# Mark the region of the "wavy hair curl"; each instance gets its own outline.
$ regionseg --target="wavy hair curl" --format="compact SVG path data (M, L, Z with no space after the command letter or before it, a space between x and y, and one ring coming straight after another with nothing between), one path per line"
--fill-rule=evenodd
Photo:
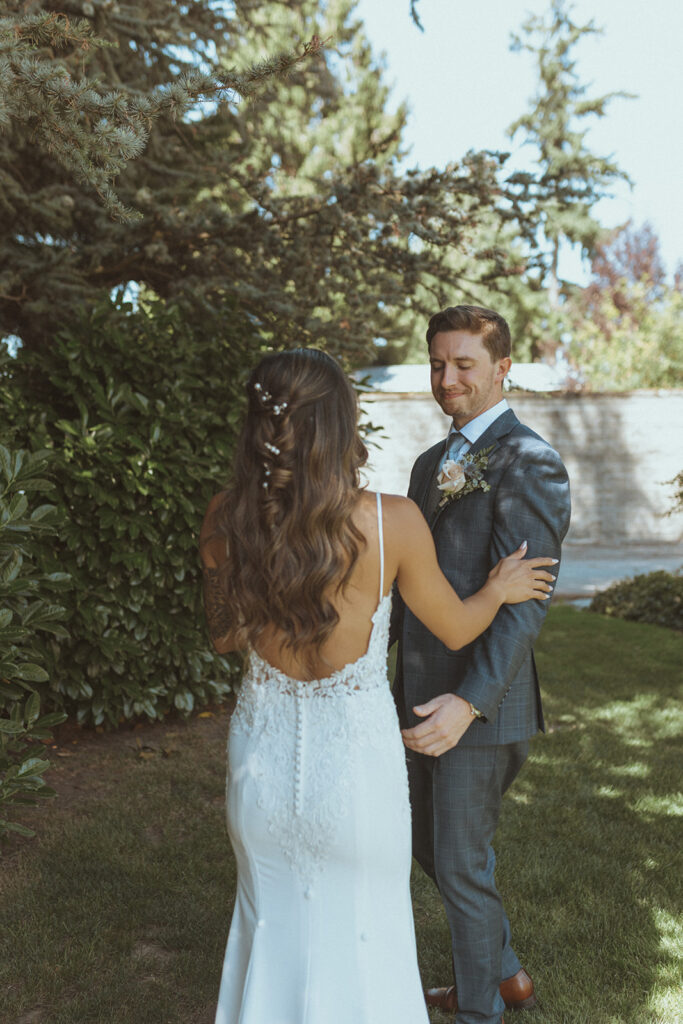
M367 460L367 451L358 432L358 406L355 392L338 362L318 349L301 348L267 355L254 369L247 384L248 408L235 456L233 479L218 511L217 528L226 538L229 559L222 581L235 626L237 647L254 646L269 626L284 633L284 645L295 652L307 646L318 652L340 619L331 598L346 588L365 538L350 518L359 497L360 469Z

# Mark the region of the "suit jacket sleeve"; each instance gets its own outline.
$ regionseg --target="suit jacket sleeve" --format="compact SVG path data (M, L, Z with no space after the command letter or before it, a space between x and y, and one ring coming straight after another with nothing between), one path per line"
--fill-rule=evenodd
M528 557L548 556L560 559L561 543L569 526L570 500L567 472L557 453L547 445L540 443L521 452L507 469L496 490L490 552L492 567L501 558L513 552L526 539L528 543ZM520 604L503 606L489 628L474 643L465 671L456 691L457 695L469 701L491 722L529 653L542 625L550 602L533 599ZM556 576L559 564L549 569Z

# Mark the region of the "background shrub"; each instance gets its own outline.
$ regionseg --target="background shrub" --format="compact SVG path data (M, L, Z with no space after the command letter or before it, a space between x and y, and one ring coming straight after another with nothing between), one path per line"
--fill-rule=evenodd
M52 504L34 502L31 510L29 498L53 490L53 485L45 476L49 452L13 451L0 444L0 837L11 831L33 836L33 830L5 818L13 804L35 804L40 798L55 795L42 778L50 763L43 755L45 749L39 741L50 739L50 728L64 720L65 714L58 712L40 716L41 692L50 679L44 667L44 646L39 635L48 634L64 640L69 636L59 620L64 617L65 609L50 599L55 590L70 582L65 573L39 574L33 562L36 537L53 534L57 511Z
M225 481L241 411L244 374L262 345L246 321L231 310L206 306L204 316L190 325L179 308L154 300L136 310L124 303L103 302L74 326L58 334L52 346L38 356L21 351L9 367L13 425L18 435L53 450L57 501L63 516L57 541L42 545L40 560L44 573L69 572L73 584L65 598L69 636L54 637L45 653L54 699L83 722L115 724L138 715L158 718L174 707L187 714L197 705L225 697L237 665L213 653L204 631L197 552L198 531L208 499Z
M594 596L589 607L591 611L598 612L619 618L665 626L683 632L683 575L679 572L673 574L663 571L656 571L617 583Z

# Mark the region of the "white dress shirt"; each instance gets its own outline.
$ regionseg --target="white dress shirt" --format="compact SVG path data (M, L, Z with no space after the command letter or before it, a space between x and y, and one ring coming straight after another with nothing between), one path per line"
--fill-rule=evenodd
M453 433L457 431L466 438L466 442L459 451L459 456L467 453L471 447L491 425L501 415L510 407L504 397L501 401L467 423L461 428L456 428L453 424L450 428L447 443Z

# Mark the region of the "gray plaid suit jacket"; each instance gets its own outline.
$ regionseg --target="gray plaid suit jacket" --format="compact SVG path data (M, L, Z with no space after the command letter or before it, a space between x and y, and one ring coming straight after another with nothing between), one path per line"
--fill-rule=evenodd
M544 555L560 558L561 543L569 526L570 500L567 472L558 454L543 439L521 423L509 408L488 429L470 449L472 455L492 445L485 477L490 486L489 492L475 491L435 511L429 520L442 570L462 599L482 588L490 570L500 558L511 553L526 539L529 557ZM460 741L460 745L490 745L523 741L544 728L540 694L532 647L542 625L549 602L532 600L516 605L504 605L486 632L460 651L450 651L405 607L397 594L392 617L392 639L401 639L394 692L402 725L413 726L419 721L411 708L449 691L471 702L485 715L486 721L476 720ZM408 494L425 512L434 475L445 446L445 439L422 454L413 466Z

